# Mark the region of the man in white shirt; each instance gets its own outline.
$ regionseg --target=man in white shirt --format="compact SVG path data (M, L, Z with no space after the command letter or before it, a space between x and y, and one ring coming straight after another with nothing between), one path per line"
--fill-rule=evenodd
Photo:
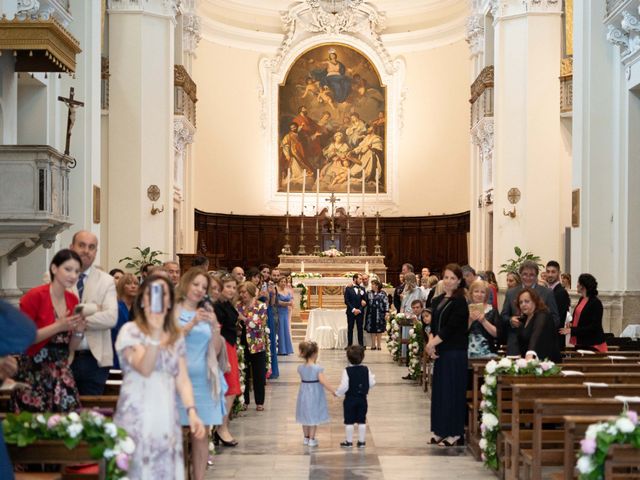
M118 310L116 288L112 278L106 273L92 266L96 257L98 245L98 239L93 233L86 231L79 231L73 237L70 248L78 254L82 261L82 268L76 288L78 297L86 312L91 312L87 317L87 329L78 348L75 353L71 366L77 387L80 395L103 395L110 368L113 364L113 355L111 335L111 329L117 324Z

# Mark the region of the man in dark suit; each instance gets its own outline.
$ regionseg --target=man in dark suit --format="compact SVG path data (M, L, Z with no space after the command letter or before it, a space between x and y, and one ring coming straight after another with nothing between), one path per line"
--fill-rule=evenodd
M501 324L502 332L506 333L507 341L507 355L520 355L517 336L519 329L523 328L524 324L520 319L520 312L516 302L518 293L525 288L529 288L535 291L548 308L556 328L560 328L560 320L556 303L554 297L553 292L547 288L539 285L538 280L539 268L537 263L533 261L527 260L522 263L520 267L519 272L523 284L510 289L506 292L505 299L501 313Z
M558 310L560 324L560 328L564 327L567 313L570 307L570 298L568 293L561 283L560 278L561 272L559 262L552 260L546 264L546 280L549 288L553 293ZM563 350L565 346L565 335L559 334L559 345L561 350Z
M344 297L345 303L347 307L346 310L348 325L348 346L353 345L353 332L354 324L356 324L359 345L364 347L363 329L364 313L364 308L367 304L367 298L365 290L362 286L362 278L360 274L353 274L353 285L345 288Z

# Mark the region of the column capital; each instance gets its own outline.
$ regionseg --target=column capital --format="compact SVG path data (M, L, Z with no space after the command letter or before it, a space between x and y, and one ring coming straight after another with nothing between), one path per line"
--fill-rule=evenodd
M465 39L469 45L472 58L483 52L484 48L484 34L485 32L483 24L483 16L479 14L468 16L466 24L466 30Z
M492 0L491 7L492 14L496 22L505 17L519 16L531 14L547 14L558 15L562 14L562 0Z
M174 22L182 0L147 0L143 1L139 0L110 0L109 5L109 14L134 13L141 13L169 18Z
M193 143L194 139L195 129L187 119L181 116L176 116L174 119L174 149L179 154L183 153L187 145Z

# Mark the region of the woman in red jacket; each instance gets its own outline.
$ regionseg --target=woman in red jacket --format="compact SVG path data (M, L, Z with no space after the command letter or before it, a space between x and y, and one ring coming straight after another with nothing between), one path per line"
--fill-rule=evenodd
M31 386L31 388L15 391L12 396L13 409L17 413L23 410L37 412L63 412L72 411L80 407L79 396L69 364L69 356L82 340L86 326L84 318L79 314L73 313L79 299L67 290L76 284L81 267L81 258L70 249L62 249L52 259L49 270L51 283L35 287L21 298L20 309L36 323L37 330L35 342L19 360L19 369L15 379Z

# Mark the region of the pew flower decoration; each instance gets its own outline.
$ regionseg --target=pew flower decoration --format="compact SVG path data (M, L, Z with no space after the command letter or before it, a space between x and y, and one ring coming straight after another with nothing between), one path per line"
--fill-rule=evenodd
M302 283L295 284L295 288L300 288L300 297L299 304L300 310L306 310L308 305L308 290L306 286Z
M408 346L409 366L409 373L414 381L419 379L421 374L421 359L424 349L425 338L421 322L416 322L415 326L409 331L409 342Z
M130 461L135 449L135 444L125 430L115 425L111 419L95 411L86 410L78 413L72 412L68 414L23 412L19 414L8 414L3 422L4 435L6 442L21 447L29 445L39 440L55 440L62 441L67 448L72 449L84 442L89 444L91 455L96 460L105 459L106 467L106 478L113 479L126 479Z
M579 480L596 480L604 477L604 464L611 444L630 444L640 450L640 425L638 421L638 413L634 411L625 411L616 419L609 421L596 423L589 426L585 434L585 438L580 442L581 447L576 466L579 472Z
M232 412L233 416L237 416L239 413L245 409L244 398L244 392L246 387L245 362L245 350L244 346L240 342L240 337L238 337L237 342L237 351L238 365L240 376L241 395L236 396L232 408Z
M533 375L539 377L556 376L560 371L560 367L549 361L540 361L536 359L528 360L521 358L514 360L504 357L498 360L491 360L485 365L484 383L481 387L482 400L480 404L481 416L481 433L482 437L479 444L485 466L494 470L498 469L498 461L496 449L497 438L499 431L499 423L500 413L497 407L497 380L500 375L518 376L523 375Z
M391 354L394 361L398 361L400 357L400 326L397 320L404 318L404 314L392 314L389 321L387 323L387 332L389 336L389 340L387 342L387 348Z

